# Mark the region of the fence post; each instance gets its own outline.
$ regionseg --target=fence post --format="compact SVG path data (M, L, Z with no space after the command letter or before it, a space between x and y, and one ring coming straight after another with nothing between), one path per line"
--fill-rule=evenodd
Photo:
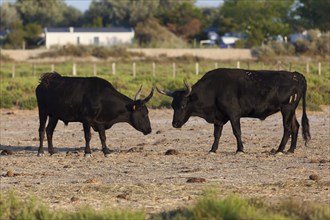
M72 75L75 76L76 76L77 72L76 71L76 63L73 63L72 70Z
M277 69L278 71L281 70L281 61L277 61Z
M218 63L216 61L215 65L215 69L219 68L218 67Z
M321 75L321 62L318 62L318 75Z
M199 73L199 64L200 63L196 62L195 67L195 72L197 76Z
M289 70L291 73L292 69L292 63L290 61L289 66Z
M93 75L96 76L97 74L97 67L95 63L93 65Z
M237 61L237 68L240 68L240 61Z
M176 64L174 63L172 63L173 71L173 78L177 77L176 76Z
M132 70L134 79L136 76L136 64L135 61L132 65Z
M13 64L12 69L12 78L15 78L16 72L16 68L15 64Z
M310 69L309 64L309 62L307 60L306 67L306 74L309 74Z
M54 64L51 64L51 72L54 72L55 68Z
M156 69L156 65L154 61L152 64L152 73L154 78L156 75L156 71L155 73Z
M112 74L115 75L116 75L116 63L112 63Z

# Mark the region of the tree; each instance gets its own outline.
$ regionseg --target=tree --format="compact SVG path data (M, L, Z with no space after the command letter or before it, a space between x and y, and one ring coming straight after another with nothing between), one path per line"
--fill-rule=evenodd
M19 22L14 24L13 24L12 28L10 32L6 38L5 41L5 46L11 48L17 49L22 48L25 43L24 36L25 38L25 33L23 29L23 25Z
M199 33L201 28L201 19L202 15L201 10L194 6L193 1L178 1L174 3L170 1L167 1L167 7L164 8L161 6L156 16L160 21L161 24L166 26L170 31L179 36L187 40Z
M42 39L41 34L43 31L42 27L38 24L34 23L29 23L24 27L25 33L25 37L24 37L26 44L28 48L35 47L39 46L38 45L38 42Z
M322 31L329 31L330 29L330 13L329 15L330 7L330 1L328 0L299 0L299 4L297 5L296 14L298 16L298 22L303 25L305 29L319 29Z
M137 23L142 22L153 16L154 13L159 4L158 0L149 1L151 0L120 0L122 1L114 0L93 0L89 8L85 13L85 20L91 21L95 21L96 17L101 17L103 26L135 26Z
M71 6L67 6L69 7L64 8L63 13L63 18L64 18L61 23L60 21L60 26L67 26L78 27L82 25L82 12L75 8Z
M65 4L64 0L49 1L43 0L17 0L15 5L23 21L24 26L29 23L37 23L43 27L56 26L62 24L65 18L65 13L69 10L67 5Z
M246 1L240 0L225 0L223 5L220 10L219 18L220 22L220 30L223 32L235 32L244 33L247 38L246 43L248 47L262 44L262 42L266 41L269 37L277 35L288 35L290 32L290 27L288 22L289 18L288 15L294 0L282 1L253 0Z
M0 6L0 31L10 30L15 24L20 23L21 23L21 20L18 13L17 12L16 8L11 4L7 3L9 2L5 2L1 5Z

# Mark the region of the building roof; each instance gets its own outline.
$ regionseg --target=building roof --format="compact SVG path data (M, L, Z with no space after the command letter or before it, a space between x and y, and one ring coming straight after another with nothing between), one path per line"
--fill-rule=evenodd
M76 27L48 27L50 28L45 28L45 32L59 33L62 32L76 32L74 33L81 32L134 32L133 28L129 27L112 27L98 28L94 28Z

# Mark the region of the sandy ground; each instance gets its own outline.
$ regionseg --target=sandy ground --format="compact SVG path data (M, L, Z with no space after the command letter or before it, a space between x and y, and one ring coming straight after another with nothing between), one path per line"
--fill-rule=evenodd
M280 114L274 115L263 121L252 119L242 119L242 132L246 154L236 155L236 142L229 124L225 125L218 152L214 154L208 154L213 141L213 125L199 118L191 118L182 129L171 128L172 110L150 110L150 117L153 129L152 134L145 136L126 124L117 124L107 132L107 144L115 152L109 157L104 157L102 152L98 134L93 132L91 145L93 153L92 158L85 158L83 152L84 140L82 126L78 123L72 123L67 126L60 122L54 132L54 144L59 153L49 156L37 157L38 137L38 118L37 111L15 110L1 110L0 139L0 150L12 149L13 155L0 155L0 170L1 192L15 191L19 197L25 198L29 195L35 195L49 206L55 209L75 210L86 205L96 209L107 208L143 209L148 213L160 212L192 204L207 188L214 188L222 197L234 193L247 198L257 198L272 203L290 198L308 202L330 203L330 107L325 107L323 112L307 112L310 122L312 139L308 147L304 146L300 130L297 149L294 154L276 155L268 153L273 149L277 149L282 135L282 120ZM201 183L190 183L186 181L193 177L206 179ZM178 151L177 155L164 155L170 148ZM301 119L301 112L298 113L299 122Z

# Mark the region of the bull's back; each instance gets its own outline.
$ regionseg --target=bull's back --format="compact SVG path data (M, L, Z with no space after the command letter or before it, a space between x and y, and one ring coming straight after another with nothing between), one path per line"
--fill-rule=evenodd
M104 80L97 78L69 77L57 77L50 80L46 83L42 81L41 82L36 89L36 94L38 103L38 107L48 115L56 117L65 122L79 121L83 120L84 115L92 111L92 108L98 108L98 106L92 106L97 104L98 100L102 95L103 91L112 87L111 84Z
M294 73L283 71L258 71L238 69L215 69L205 74L197 84L196 82L196 87L206 92L205 97L210 100L210 98L214 100L216 106L222 111L233 111L238 115L245 117L253 117L263 119L268 116L279 111L281 105L288 104L290 97L297 95L298 102L302 95L305 79L302 74L294 72Z

